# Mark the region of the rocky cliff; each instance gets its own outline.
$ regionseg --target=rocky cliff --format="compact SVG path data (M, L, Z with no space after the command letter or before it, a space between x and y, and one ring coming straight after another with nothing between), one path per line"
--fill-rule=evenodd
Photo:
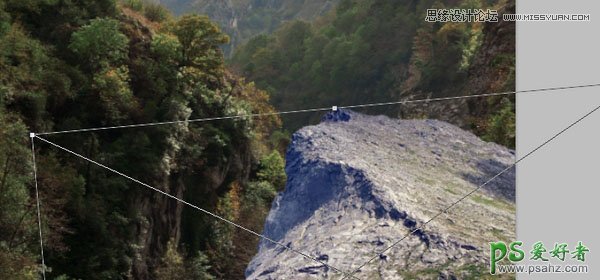
M303 128L294 134L287 156L286 170L288 177L286 188L273 203L264 228L263 234L317 258L341 270L351 271L373 256L423 223L479 185L514 162L515 152L495 144L484 142L474 135L448 123L432 120L398 120L380 116L369 116L347 111L339 111L325 116L320 124ZM487 260L485 256L488 242L500 239L511 239L515 233L515 172L510 170L436 219L359 271L356 276L362 279L461 278L483 272ZM246 275L248 279L341 279L341 275L324 266L264 241L259 245L259 251L247 268Z

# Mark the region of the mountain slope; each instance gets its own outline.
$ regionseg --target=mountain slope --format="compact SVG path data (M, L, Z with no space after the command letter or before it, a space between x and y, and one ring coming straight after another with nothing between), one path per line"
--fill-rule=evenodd
M429 120L395 120L380 116L374 117L351 112L339 112L327 116L321 124L304 128L294 134L287 156L286 170L288 177L286 189L274 201L263 232L267 236L320 259L337 268L348 271L356 268L375 254L417 227L515 161L514 152L498 145L482 141L471 133L444 122ZM453 275L461 278L482 270L486 261L484 253L488 242L501 238L513 238L515 231L515 172L510 170L427 225L424 231L419 230L356 274L360 279L400 279L409 277L430 278ZM267 242L261 242L258 252L245 273L249 279L290 279L321 278L340 279L341 275L292 252L286 251Z

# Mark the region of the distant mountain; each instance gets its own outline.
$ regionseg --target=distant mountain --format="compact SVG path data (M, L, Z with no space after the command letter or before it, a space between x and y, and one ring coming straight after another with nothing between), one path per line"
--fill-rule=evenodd
M310 21L329 12L339 0L160 0L159 2L167 7L176 14L194 13L205 14L220 25L224 32L231 37L231 45L224 47L225 55L231 56L236 47L244 43L253 36L263 33L270 33L279 27L284 22L296 19Z
M340 270L350 272L410 232L415 232L356 273L358 279L477 279L486 271L486 251L490 240L509 240L515 237L515 173L512 169L499 176L437 218L426 222L515 161L515 152L499 145L483 141L471 133L445 122L430 120L401 120L339 111L324 117L325 121L317 125L305 127L294 134L286 158L287 185L274 201L262 234L294 249L310 255ZM256 255L246 271L247 279L340 279L341 275L325 266L263 240Z

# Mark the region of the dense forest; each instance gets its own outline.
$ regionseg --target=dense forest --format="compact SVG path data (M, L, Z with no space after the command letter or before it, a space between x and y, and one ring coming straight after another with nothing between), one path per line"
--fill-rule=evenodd
M312 23L297 21L288 22L271 35L263 34L252 39L237 51L231 61L231 67L269 92L277 109L286 110L379 102L514 91L514 23L450 22L429 23L425 21L426 10L432 8L495 9L501 13L514 9L514 1L447 0L405 1L342 0L333 15ZM455 103L433 104L428 108L418 104L416 108L398 106L366 111L407 118L426 117L446 120L473 131L491 141L514 147L514 97L479 99ZM320 116L307 115L303 117L284 118L284 125L291 130L295 130Z
M0 8L0 279L37 279L40 271L36 213L28 131L51 131L77 128L230 115L273 112L266 93L226 70L220 45L228 43L228 37L206 17L191 15L173 19L163 7L155 5L135 6L109 0L69 1L41 1L1 0ZM37 141L36 145L47 275L49 279L210 279L215 278L240 279L247 261L254 253L258 240L126 179ZM281 125L277 116L146 128L45 136L49 140L204 208L258 231L275 192L283 187L285 177L279 143L269 141L270 132Z
M238 46L243 44L256 35L263 33L271 33L280 26L284 22L297 19L300 20L311 21L330 12L339 0L228 0L224 1L208 0L160 0L159 2L167 7L177 15L191 13L206 14L222 28L222 30L230 36L230 43L223 46L226 57L230 57Z
M157 3L132 0L0 0L0 279L37 279L41 270L30 133L83 128L275 112L281 110L491 92L514 89L514 26L473 23L424 23L425 10L430 7L489 7L514 10L514 3L470 0L458 1L406 1L342 0L335 9L314 22L290 21L270 35L259 35L240 48L227 64L222 50L231 40L211 19L202 15L175 16ZM259 239L104 169L36 140L36 155L47 278L58 279L241 279L248 261L255 255ZM136 128L50 135L42 137L260 233L273 198L285 186L284 157L288 137L281 127L291 131L317 118L311 114L285 118L272 116ZM424 111L404 106L368 112L404 117L437 117L461 124L489 140L509 146L514 146L514 98L487 98L441 107L432 104ZM435 115L438 110L454 115Z

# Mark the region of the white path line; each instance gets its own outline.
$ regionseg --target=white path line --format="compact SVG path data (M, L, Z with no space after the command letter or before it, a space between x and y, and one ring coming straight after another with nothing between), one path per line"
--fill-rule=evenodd
M38 189L37 170L35 152L35 143L34 145L35 134L32 133L30 134L31 142L32 162L34 179L35 189L36 200L37 212L37 216L39 232L40 253L41 255L41 269L42 279L44 280L46 279L45 270L46 270L43 245L42 224L41 220L40 203L39 193Z
M317 108L276 112L239 115L203 118L184 120L157 122L112 126L88 128L36 133L38 135L48 135L72 133L97 131L106 130L128 128L134 128L186 123L215 121L233 119L252 118L268 116L313 112L319 112L332 110L332 108L344 108L348 109L357 108L376 107L380 106L397 105L416 103L422 103L444 101L462 99L485 97L508 95L520 93L528 93L583 88L600 86L600 84L587 84L580 85L557 87L535 89L492 93L473 95L469 95L449 97L432 98L413 100L396 101L390 102L372 103L343 106L337 106Z

